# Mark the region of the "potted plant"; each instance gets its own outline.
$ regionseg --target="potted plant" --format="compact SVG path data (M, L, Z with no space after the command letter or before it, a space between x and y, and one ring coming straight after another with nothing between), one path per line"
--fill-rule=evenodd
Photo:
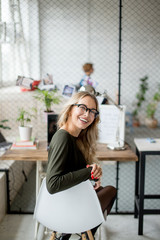
M32 130L32 126L28 126L27 124L31 122L31 118L35 118L35 114L36 110L37 109L33 108L30 110L35 113L33 114L28 111L24 110L24 108L20 108L18 112L18 116L17 120L20 124L19 128L20 138L23 141L27 141L31 139Z
M154 94L152 102L148 104L146 109L147 119L146 117L145 122L146 126L150 127L151 128L156 128L158 124L158 120L155 118L155 114L157 109L158 104L160 101L160 87L159 85L159 90Z
M46 90L42 90L38 88L37 88L35 92L37 94L33 97L44 104L45 108L44 112L45 114L45 120L47 123L47 116L48 114L52 114L55 112L51 109L52 105L53 104L59 104L61 102L60 97L57 93L58 89L55 89L50 91Z
M139 126L140 124L139 119L139 115L138 117L139 112L141 109L142 104L145 100L145 96L146 92L148 89L148 76L146 76L140 79L140 81L139 90L137 94L136 95L137 100L135 104L134 103L135 107L135 108L132 113L133 119L133 126Z
M36 96L35 94L34 98L41 102L43 102L45 106L45 110L43 111L48 112L53 112L53 110L51 108L52 104L59 104L60 102L60 96L57 95L57 91L59 90L55 89L51 91L46 90L42 90L38 88L36 90Z

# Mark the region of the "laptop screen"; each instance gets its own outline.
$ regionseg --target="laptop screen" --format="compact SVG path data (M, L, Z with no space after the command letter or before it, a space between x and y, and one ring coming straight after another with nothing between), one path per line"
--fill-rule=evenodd
M6 140L0 131L0 143L5 142L6 142Z
M5 138L0 131L0 149L7 149L13 144L11 142L7 142Z

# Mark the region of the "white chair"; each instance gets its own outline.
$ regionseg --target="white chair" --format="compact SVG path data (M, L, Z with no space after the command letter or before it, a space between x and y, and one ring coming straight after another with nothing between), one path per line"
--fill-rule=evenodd
M86 232L90 235L88 239L93 239L91 232L88 231L102 223L104 219L99 201L95 191L90 181L88 180L66 190L53 194L49 193L46 187L46 178L44 178L42 182L36 204L34 213L34 217L39 223L53 231L54 231L52 235L51 239L55 239L55 232L66 233L70 233L72 234Z

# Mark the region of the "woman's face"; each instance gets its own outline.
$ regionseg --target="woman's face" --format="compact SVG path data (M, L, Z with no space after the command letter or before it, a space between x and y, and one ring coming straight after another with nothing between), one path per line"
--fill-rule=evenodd
M86 111L87 108L94 110L92 111L96 110L96 104L94 100L89 96L87 96L79 100L77 104L83 104L78 106L73 106L69 115L69 117L67 123L68 126L70 130L70 133L74 135L74 136L78 136L81 131L81 130L85 129L94 121L95 117L94 113L89 111L90 110Z

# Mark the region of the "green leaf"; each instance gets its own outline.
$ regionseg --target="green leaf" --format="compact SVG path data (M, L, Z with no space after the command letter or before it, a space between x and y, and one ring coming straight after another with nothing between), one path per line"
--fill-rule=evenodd
M33 97L39 101L44 103L45 107L45 111L50 112L51 110L51 105L54 104L58 104L62 101L60 99L61 97L57 95L57 91L58 91L57 89L51 90L53 91L42 90L38 88L37 89L35 92L37 94Z

